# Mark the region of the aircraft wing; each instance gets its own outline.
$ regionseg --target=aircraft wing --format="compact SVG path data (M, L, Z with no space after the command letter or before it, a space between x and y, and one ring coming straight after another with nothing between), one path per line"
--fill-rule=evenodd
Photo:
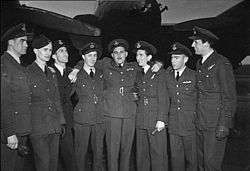
M240 19L227 17L226 18L222 17L224 18L214 17L210 17L212 18L204 18L192 20L176 24L173 26L174 30L179 31L191 31L195 25L196 26L203 28L210 29L217 29L225 27L230 27L230 26L239 24L241 21Z
M96 36L96 32L98 32L99 28L93 26L63 15L58 14L53 12L37 8L24 6L19 6L18 9L21 16L18 16L21 18L25 21L31 23L44 27L61 31L65 32L70 33L81 35Z

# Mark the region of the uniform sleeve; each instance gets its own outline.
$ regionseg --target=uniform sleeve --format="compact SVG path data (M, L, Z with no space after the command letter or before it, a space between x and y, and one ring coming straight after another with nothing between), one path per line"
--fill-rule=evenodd
M237 101L236 90L235 80L232 67L229 61L224 61L224 62L220 64L219 71L219 80L221 95L221 113L220 113L218 126L224 126L228 128L231 128L232 126L232 120L234 116L234 114L236 110L236 105Z
M161 70L159 74L158 86L157 86L158 104L158 121L162 121L166 123L164 124L168 123L168 119L169 105L170 101L169 100L169 95L167 89L167 84L166 79L167 81L166 72L165 70Z
M11 84L11 80L9 75L4 68L1 67L1 134L3 134L3 137L6 138L12 135L14 135L16 134L15 127L16 129L15 122L15 110L12 101ZM6 140L7 139L3 140L6 141ZM2 138L2 135L1 136Z
M74 69L82 70L80 69L83 67L84 63L84 62L85 61L81 60L75 65Z
M108 63L109 65L112 59L108 57L104 57L103 59L97 61L95 65L95 67L101 70L103 70L106 66L107 68Z

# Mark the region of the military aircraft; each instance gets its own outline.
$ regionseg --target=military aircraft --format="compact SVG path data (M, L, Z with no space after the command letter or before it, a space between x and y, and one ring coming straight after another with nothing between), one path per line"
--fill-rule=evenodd
M44 33L53 39L70 39L75 48L78 49L82 47L82 45L91 40L102 42L105 47L111 39L120 37L128 40L132 44L141 39L150 41L156 44L160 43L157 40L162 36L158 33L161 33L161 12L167 9L167 7L163 7L155 0L138 0L116 1L98 0L98 6L94 15L90 14L79 15L72 18L49 11L37 8L21 5L18 0L13 0L11 1L1 1L1 24L2 22L1 30L1 34L14 24L21 22L27 23L35 34ZM79 60L79 56L78 58L73 60Z
M75 48L79 49L87 41L93 40L102 42L104 47L111 40L118 37L127 39L132 46L138 40L145 40L150 42L158 48L158 55L161 60L169 64L168 52L171 44L175 41L179 41L190 47L191 42L186 38L191 35L193 26L199 26L211 30L219 36L220 40L216 47L218 51L229 58L235 67L249 53L250 35L249 31L250 25L248 20L249 6L249 1L245 0L215 17L188 21L172 25L161 26L161 13L168 8L160 4L155 0L130 0L120 1L98 0L96 10L94 14L88 14L78 15L72 18L68 17L45 10L21 5L18 0L1 1L1 24L1 32L11 25L18 22L23 21L31 25L36 33L44 32L54 39L60 38L69 39ZM197 58L190 59L191 65L194 64ZM108 53L105 47L104 56ZM135 60L132 54L130 60ZM73 60L77 61L79 58Z
M241 60L246 56L250 54L250 26L248 17L250 9L250 2L247 0L242 1L234 6L215 17L198 19L165 26L161 25L161 13L168 9L166 5L164 7L155 0L141 0L119 1L99 0L97 8L94 15L80 15L73 17L85 22L86 22L101 28L102 32L103 44L106 45L112 39L119 37L127 39L132 46L137 40L144 40L149 41L157 47L159 52L158 55L160 59L168 65L170 64L168 53L171 44L176 41L179 41L190 47L192 41L186 38L192 34L192 27L197 26L210 30L219 36L220 40L215 47L220 53L229 58L235 69ZM195 57L189 60L189 64L191 68L195 68L195 64L198 57L194 56ZM79 37L75 36L75 38L71 37L72 42L84 42ZM133 54L131 59L134 60Z
M159 41L158 41L161 37L161 13L167 9L167 7L160 4L155 0L129 0L121 1L117 0L113 1L105 0L98 0L97 8L94 15L89 14L85 15L78 15L73 18L92 24L102 29L102 39L103 45L107 45L112 39L119 38L123 38L128 40L132 46L136 41L140 40L144 40L149 41L156 45L156 46L160 46ZM76 45L80 45L79 41L80 42L84 42L84 36L82 39L75 35L71 33L71 38L72 42ZM104 54L108 52L105 50Z

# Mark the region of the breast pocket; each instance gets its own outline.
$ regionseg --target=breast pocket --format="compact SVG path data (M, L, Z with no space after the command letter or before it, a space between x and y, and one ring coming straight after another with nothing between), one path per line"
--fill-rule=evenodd
M190 80L182 82L182 84L181 85L184 91L185 92L189 92L187 93L192 92L196 91L195 90L195 82L193 80Z
M210 90L215 89L216 85L214 79L215 81L215 78L216 74L214 70L210 71L209 71L205 73L204 72L203 78L205 89Z
M148 88L149 92L148 90L149 94L149 95L154 96L158 95L157 94L157 91L160 91L156 89L158 89L156 84L154 83L149 83Z
M12 90L16 92L20 91L24 89L28 89L24 86L27 86L27 82L25 81L27 81L25 76L18 76L14 78L13 77L12 83L11 87L12 85Z

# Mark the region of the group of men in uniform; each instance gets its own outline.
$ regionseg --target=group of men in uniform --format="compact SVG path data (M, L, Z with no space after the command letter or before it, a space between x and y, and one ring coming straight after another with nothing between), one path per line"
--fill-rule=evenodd
M229 61L213 49L213 45L219 38L211 32L198 27L194 27L194 35L188 38L193 40L192 46L196 54L203 56L197 63L197 72L186 67L186 62L193 56L190 49L178 42L172 44L171 57L171 65L166 70L162 68L162 63L155 61L157 50L150 42L138 41L134 46L133 51L136 55L136 62L126 62L129 51L129 43L123 39L115 39L109 43L108 50L112 58L105 58L98 60L102 54L102 49L100 45L94 42L89 42L79 50L82 59L73 70L66 66L69 56L66 45L61 39L53 42L43 35L35 36L31 45L36 58L34 62L26 68L22 67L20 63L20 56L26 54L28 37L24 24L19 24L6 32L2 38L8 45L7 51L1 56L1 170L16 170L22 168L23 158L19 156L22 151L27 152L26 141L30 140L32 147L36 170L56 170L64 168L68 170L86 170L86 165L88 148L90 145L93 153L93 165L92 170L106 170L104 158L106 150L108 171L128 171L130 167L130 159L133 141L136 141L136 164L137 170L160 171L170 170L177 171L193 171L197 170L210 171L221 170L227 137L232 126L232 121L236 106L235 82L232 67ZM70 99L73 94L77 96L78 102L74 108ZM170 144L171 170L168 164L168 140ZM46 64L53 57L54 63L51 67Z

